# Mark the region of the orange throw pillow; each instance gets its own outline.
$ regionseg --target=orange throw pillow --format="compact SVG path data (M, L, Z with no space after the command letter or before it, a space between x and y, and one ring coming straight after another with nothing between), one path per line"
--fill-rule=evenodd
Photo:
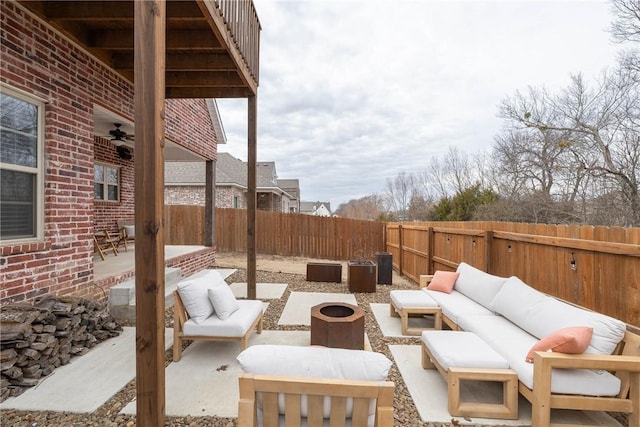
M527 362L532 363L535 351L549 351L574 354L581 354L586 350L590 343L593 332L593 328L589 327L568 327L556 331L543 338L530 349L526 357Z
M437 270L434 275L427 287L428 290L444 292L445 293L451 293L456 281L459 276L459 272L453 272L443 271Z

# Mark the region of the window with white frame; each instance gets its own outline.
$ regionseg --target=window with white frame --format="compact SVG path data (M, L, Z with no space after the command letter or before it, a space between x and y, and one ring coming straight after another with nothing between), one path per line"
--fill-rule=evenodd
M118 202L120 193L120 170L117 166L100 163L94 163L94 199L102 201Z
M43 184L44 180L43 153L43 137L44 103L27 95L0 85L0 241L5 241L42 238L44 209L43 204Z

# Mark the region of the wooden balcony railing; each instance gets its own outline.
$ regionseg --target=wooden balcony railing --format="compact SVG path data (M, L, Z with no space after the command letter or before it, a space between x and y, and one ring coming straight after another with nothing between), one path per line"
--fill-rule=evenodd
M249 71L256 83L259 83L259 60L260 32L261 28L259 20L254 4L252 0L215 0L216 6L220 12L226 26L229 39L232 40L240 55L244 60Z

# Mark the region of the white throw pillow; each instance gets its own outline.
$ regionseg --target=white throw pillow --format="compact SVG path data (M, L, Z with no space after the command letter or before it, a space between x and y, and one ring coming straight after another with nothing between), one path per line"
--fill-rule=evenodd
M214 309L208 297L208 291L207 281L200 278L190 280L188 279L181 282L177 285L178 293L189 316L198 325L214 313Z
M220 286L216 286L213 288L208 289L208 297L213 307L216 314L221 320L225 320L229 318L231 314L232 314L239 309L239 305L233 293L228 285L224 285Z
M131 225L125 225L124 227L126 234L128 238L135 239L135 226Z

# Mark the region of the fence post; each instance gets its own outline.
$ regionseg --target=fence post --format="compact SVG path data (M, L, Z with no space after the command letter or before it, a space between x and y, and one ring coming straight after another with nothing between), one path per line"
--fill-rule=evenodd
M434 252L433 254L435 244L434 239L434 228L429 226L427 230L428 248L427 270L427 274L431 275L434 274Z
M402 263L403 257L403 235L402 224L398 224L398 246L399 250L398 265L399 275L402 276L403 274L403 261Z
M492 265L493 240L494 235L492 230L485 230L485 246L486 244L485 253L485 271L488 273L492 273L493 270Z

